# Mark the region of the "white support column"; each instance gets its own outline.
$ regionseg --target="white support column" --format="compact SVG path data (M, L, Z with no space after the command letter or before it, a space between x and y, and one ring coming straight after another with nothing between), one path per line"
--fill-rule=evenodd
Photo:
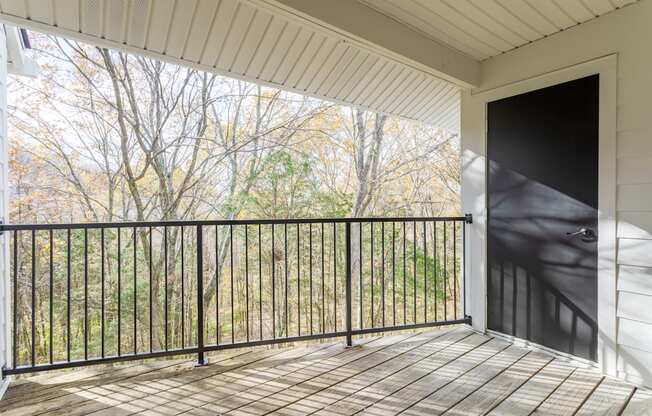
M7 55L5 26L0 25L0 219L6 223L8 216L8 188L7 113ZM10 336L10 302L9 289L10 285L9 278L9 247L7 235L0 235L0 347L0 368L9 362L11 349ZM0 381L0 399L9 381L5 378Z

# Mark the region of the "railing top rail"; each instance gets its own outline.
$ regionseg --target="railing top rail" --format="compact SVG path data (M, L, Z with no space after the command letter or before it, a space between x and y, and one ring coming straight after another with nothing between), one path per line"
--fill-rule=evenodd
M0 231L43 230L72 229L126 228L169 227L189 226L234 225L272 225L295 224L315 224L375 222L413 222L452 221L469 222L469 216L451 216L447 217L370 217L348 218L303 218L281 219L248 219L226 220L187 220L153 221L113 222L77 223L35 224L0 224Z

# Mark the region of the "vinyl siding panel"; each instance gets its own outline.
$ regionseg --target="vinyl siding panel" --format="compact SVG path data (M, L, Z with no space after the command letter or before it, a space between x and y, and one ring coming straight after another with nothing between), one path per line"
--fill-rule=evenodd
M618 263L622 265L641 266L652 267L652 240L644 239L640 239L620 238L618 244Z
M618 343L627 346L651 353L652 353L652 324L633 320L624 318L619 318L619 326Z
M618 281L618 290L652 296L652 268L646 267L629 266L621 265L619 266ZM646 308L652 309L652 302Z
M652 307L641 307L641 305L652 305L652 296L620 290L618 297L618 315L619 317L643 322L648 324L652 324Z

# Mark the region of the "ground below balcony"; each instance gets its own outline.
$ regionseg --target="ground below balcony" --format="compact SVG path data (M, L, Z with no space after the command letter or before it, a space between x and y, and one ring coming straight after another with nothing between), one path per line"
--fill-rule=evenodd
M513 345L503 340L475 333L467 328L457 327L447 329L360 339L355 347L346 349L341 341L284 348L230 351L211 356L209 365L195 368L193 360L160 360L149 364L135 363L24 377L13 382L0 404L0 413L6 416L27 415L226 415L303 415L307 414L338 415L366 414L371 415L482 415L540 415L652 415L652 393L600 375L594 371L552 356Z

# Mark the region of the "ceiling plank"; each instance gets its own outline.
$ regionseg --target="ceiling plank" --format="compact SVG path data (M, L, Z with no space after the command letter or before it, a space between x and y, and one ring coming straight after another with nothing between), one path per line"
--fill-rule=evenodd
M269 7L285 13L289 16L304 22L308 21L320 26L325 30L332 31L359 44L390 56L394 59L407 63L431 74L461 86L471 87L479 83L479 63L474 59L452 48L437 42L383 14L357 1L345 0L248 0L264 7Z

